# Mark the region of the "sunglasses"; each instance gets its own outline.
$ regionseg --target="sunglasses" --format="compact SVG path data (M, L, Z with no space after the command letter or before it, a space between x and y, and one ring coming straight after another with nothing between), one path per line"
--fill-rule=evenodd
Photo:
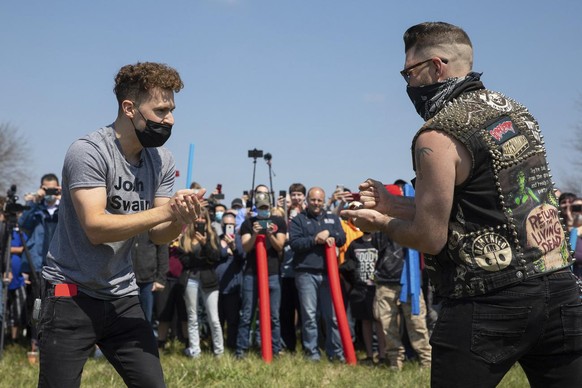
M432 61L435 58L433 57L415 64L408 67L400 71L400 73L408 85L412 74L412 70L428 62ZM437 57L439 59L445 64L447 64L449 59Z

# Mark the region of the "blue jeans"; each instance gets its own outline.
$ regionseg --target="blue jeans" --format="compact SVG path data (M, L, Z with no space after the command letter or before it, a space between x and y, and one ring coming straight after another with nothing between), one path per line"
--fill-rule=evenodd
M465 387L470 386L495 387L514 364L519 362L532 387L570 387L579 386L582 379L582 307L579 290L569 269L525 281L521 283L487 295L459 300L445 300L430 341L433 349L431 375L432 387Z
M152 323L153 310L154 298L152 290L153 282L149 282L145 283L137 283L139 290L139 299L141 303L145 315L148 322Z
M336 318L333 309L330 291L327 276L320 274L314 274L303 272L296 272L295 276L295 280L300 302L302 326L302 336L304 349L308 357L315 360L319 359L320 355L318 347L318 337L317 316L318 308L325 325L326 336L325 341L325 350L328 357L332 357L343 359L343 351Z
M39 328L40 360L39 387L80 387L83 368L96 343L107 359L121 376L127 386L138 387L165 387L162 369L159 358L157 344L151 326L146 320L137 296L122 297L112 300L103 300L95 299L81 293L74 297L56 297L48 293L43 297Z
M237 353L241 354L248 350L250 343L250 327L257 305L258 295L257 276L250 274L244 274L242 283L241 294L241 314L237 338ZM269 275L269 287L271 322L272 350L274 354L278 354L281 350L280 324L279 313L281 294L279 275Z

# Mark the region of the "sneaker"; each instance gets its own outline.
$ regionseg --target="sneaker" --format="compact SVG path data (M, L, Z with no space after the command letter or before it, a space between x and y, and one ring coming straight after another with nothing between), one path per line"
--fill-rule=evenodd
M333 363L336 363L334 362L345 364L345 362L346 362L344 357L340 355L336 355L334 356L328 356L328 360Z
M366 366L373 366L375 365L373 357L366 357L366 358L359 360L358 359L358 364L360 364Z
M193 349L189 348L185 348L187 349L184 349L184 354L186 357L193 358L199 358L200 356L200 352L196 353Z
M242 360L246 358L246 355L244 351L238 351L237 349L234 356L236 360Z

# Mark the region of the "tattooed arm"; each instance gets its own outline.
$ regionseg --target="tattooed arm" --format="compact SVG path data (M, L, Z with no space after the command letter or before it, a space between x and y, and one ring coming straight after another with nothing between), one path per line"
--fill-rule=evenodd
M344 212L346 216L355 218L355 225L365 230L382 230L394 241L401 245L410 247L426 253L435 254L439 252L446 243L448 222L453 202L454 188L468 178L471 165L471 158L466 148L457 141L442 132L436 131L426 131L418 137L415 146L415 161L417 175L414 200L393 198L388 193L374 195L379 203L371 209ZM382 192L382 188L374 181L368 180L375 190L374 194ZM387 198L390 204L382 203ZM369 208L369 204L364 204Z

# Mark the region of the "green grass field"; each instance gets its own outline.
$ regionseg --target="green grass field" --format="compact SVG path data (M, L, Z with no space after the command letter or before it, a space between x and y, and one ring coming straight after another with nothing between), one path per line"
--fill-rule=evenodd
M360 365L352 366L324 361L313 363L298 355L284 354L277 358L270 364L265 364L258 354L251 354L243 360L238 360L228 353L218 359L207 352L197 359L189 359L181 354L183 345L176 342L160 355L168 387L222 387L251 388L276 387L298 387L302 388L317 387L353 388L358 387L429 387L430 371L422 369L414 362L407 363L402 371L398 372L385 367L375 367ZM8 345L5 350L0 365L0 387L27 387L36 387L39 365L29 365L25 348L17 345ZM106 388L125 387L124 383L111 366L105 359L89 359L83 372L82 387L101 387ZM509 388L529 386L520 367L516 366L505 377L499 386Z

